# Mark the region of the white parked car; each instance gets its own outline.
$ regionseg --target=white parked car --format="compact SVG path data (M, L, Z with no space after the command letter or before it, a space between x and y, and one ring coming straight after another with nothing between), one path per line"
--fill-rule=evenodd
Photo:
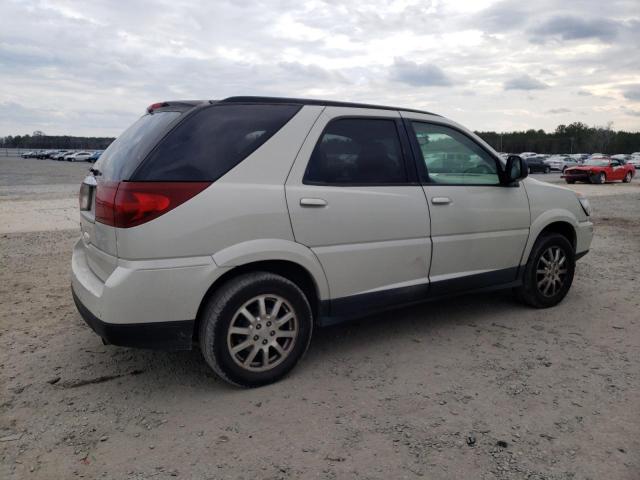
M527 159L525 158L531 157L539 155L538 154L534 152L522 152L520 155L521 157Z
M86 161L92 156L92 152L84 151L79 151L66 156L65 159L68 161L75 162L82 161Z
M631 154L628 158L626 163L633 165L636 169L640 169L640 154Z
M155 348L189 349L197 342L208 364L223 379L242 386L258 386L278 380L293 368L309 346L314 329L389 308L486 289L513 289L520 300L537 308L553 307L565 297L573 281L575 261L587 253L592 239L589 202L569 189L527 178L526 162L516 155L502 161L494 150L471 131L443 117L417 110L327 101L250 97L236 97L216 102L165 102L155 105L107 148L80 187L81 235L72 255L72 291L78 309L91 328L109 344Z

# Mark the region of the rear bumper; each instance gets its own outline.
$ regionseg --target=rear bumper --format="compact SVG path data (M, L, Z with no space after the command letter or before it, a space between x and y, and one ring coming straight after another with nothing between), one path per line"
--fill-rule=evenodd
M106 344L130 347L169 350L190 350L192 346L194 320L166 322L140 323L114 324L103 322L87 309L72 289L73 298L79 313L92 330L101 337Z
M168 259L132 261L109 257L113 268L103 269L96 274L95 255L83 241L79 239L74 248L71 264L72 268L71 283L74 300L80 313L88 325L108 343L123 346L166 349L191 349L193 329L200 305L208 289L226 269L216 266L211 257L191 257ZM94 262L89 260L89 255L93 255Z

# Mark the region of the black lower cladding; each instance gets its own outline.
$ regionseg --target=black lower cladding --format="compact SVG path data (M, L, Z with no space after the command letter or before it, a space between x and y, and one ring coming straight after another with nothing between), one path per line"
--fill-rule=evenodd
M171 350L187 350L192 349L194 320L122 324L115 324L103 322L85 307L72 290L74 301L79 312L85 321L95 333L99 335L106 343L119 346L154 349Z
M466 293L514 287L520 285L522 280L519 276L519 267L514 267L484 273L398 288L344 297L322 302L318 325L327 326L380 311Z

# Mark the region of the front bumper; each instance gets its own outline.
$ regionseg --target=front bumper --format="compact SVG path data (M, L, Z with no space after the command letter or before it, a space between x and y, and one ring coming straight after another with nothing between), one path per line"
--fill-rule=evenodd
M587 254L590 248L593 237L593 224L590 220L586 220L588 221L579 222L576 229L576 260L582 257Z
M569 172L565 171L565 173L560 177L568 180L577 181L581 181L586 182L590 181L590 177L591 177L590 173L586 172Z

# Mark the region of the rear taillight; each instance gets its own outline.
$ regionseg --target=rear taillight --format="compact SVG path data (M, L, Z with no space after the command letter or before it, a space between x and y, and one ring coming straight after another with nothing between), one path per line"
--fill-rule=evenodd
M211 182L99 182L96 189L95 212L95 221L120 228L128 228L143 224L164 214L193 197L209 186Z

